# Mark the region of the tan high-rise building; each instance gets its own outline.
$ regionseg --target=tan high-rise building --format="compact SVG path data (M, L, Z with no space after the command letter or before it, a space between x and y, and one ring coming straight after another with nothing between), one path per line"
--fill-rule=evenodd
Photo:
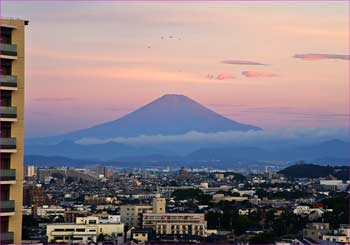
M153 213L158 214L164 214L166 211L166 200L165 198L160 196L160 194L157 194L153 200L152 205Z
M1 191L0 208L0 217L1 225L0 244L6 244L10 243L21 244L22 216L23 182L24 170L23 164L24 148L24 39L24 30L29 21L14 19L0 19L1 30L0 51L1 74L0 79L0 123L1 127L0 144L0 156L1 160L0 167L0 187Z

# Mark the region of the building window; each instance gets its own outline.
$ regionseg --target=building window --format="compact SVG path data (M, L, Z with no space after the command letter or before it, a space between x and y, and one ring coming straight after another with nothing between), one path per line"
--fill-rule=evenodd
M0 169L10 169L11 155L8 153L1 153L0 156Z
M8 232L9 218L8 216L3 216L2 218L1 216L0 222L1 220L0 232L3 233Z
M9 200L10 193L10 189L9 185L1 185L1 200L4 201Z
M0 99L1 106L11 106L12 95L11 91L1 90L1 96L0 94L1 98L0 96L1 101Z
M12 29L10 28L5 27L1 27L1 43L6 44L11 44L12 42Z
M12 61L10 60L5 59L1 59L1 74L6 75L12 75Z

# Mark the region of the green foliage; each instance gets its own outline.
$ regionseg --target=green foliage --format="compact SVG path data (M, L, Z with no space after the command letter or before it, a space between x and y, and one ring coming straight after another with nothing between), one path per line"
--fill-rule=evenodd
M273 231L274 229L274 234L277 236L282 236L286 234L298 234L305 226L309 221L305 218L296 215L292 213L284 213L278 218L273 221L272 226Z
M249 228L262 227L259 223L260 218L259 215L254 213L249 215L240 216L238 213L238 209L233 202L220 202L220 209L222 209L222 212L209 212L206 216L207 221L209 229L217 229L234 230L236 235L241 235Z
M97 242L103 242L105 239L106 235L102 233L100 233L97 238Z
M286 200L301 198L306 197L306 193L303 192L298 190L292 191L286 191L270 192L266 191L263 189L257 189L255 194L259 196L259 198L264 198L266 197L270 199L288 199Z
M266 233L261 233L256 235L252 238L250 239L249 243L252 244L273 244L275 240L274 234L273 234L269 232L264 232Z
M197 201L202 194L203 196L203 192L199 189L186 189L182 190L176 190L170 195L173 197L177 200L191 200L196 199Z
M327 213L323 217L325 222L329 222L330 224L333 228L337 228L340 224L349 224L349 206L350 200L349 196L345 193L343 194L338 194L338 196L324 199L322 202L326 208L333 209L333 212Z

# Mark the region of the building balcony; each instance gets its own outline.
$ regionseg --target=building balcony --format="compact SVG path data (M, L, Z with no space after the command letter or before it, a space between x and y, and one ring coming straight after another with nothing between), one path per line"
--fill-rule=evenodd
M17 89L17 78L16 76L8 75L0 75L0 86L2 89L15 90Z
M6 213L13 213L15 210L15 201L13 200L7 200L5 201L1 200L0 203L0 212L1 214Z
M1 57L4 58L12 58L10 57L16 58L17 56L17 45L12 44L8 44L0 43L0 52L1 56L7 56L5 57Z
M0 182L5 181L15 181L16 179L16 169L0 169Z
M51 236L70 236L74 235L74 231L51 231Z
M17 112L16 107L14 107L0 106L0 120L3 121L15 121L17 117Z
M15 153L16 149L16 138L6 138L0 137L0 152L10 152L14 151Z
M0 235L0 244L13 244L14 242L14 233L12 232L1 232Z

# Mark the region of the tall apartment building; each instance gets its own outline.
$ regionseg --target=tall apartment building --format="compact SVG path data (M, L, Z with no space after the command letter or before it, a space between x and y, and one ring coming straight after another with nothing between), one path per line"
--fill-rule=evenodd
M36 169L34 165L28 165L27 167L26 165L25 172L25 177L34 177L36 174Z
M24 171L23 163L24 147L24 39L25 26L29 21L14 19L0 19L1 30L0 51L1 74L0 79L0 123L1 127L0 136L0 187L1 191L0 208L1 231L0 238L0 244L6 244L10 243L21 244L22 216L23 181Z

